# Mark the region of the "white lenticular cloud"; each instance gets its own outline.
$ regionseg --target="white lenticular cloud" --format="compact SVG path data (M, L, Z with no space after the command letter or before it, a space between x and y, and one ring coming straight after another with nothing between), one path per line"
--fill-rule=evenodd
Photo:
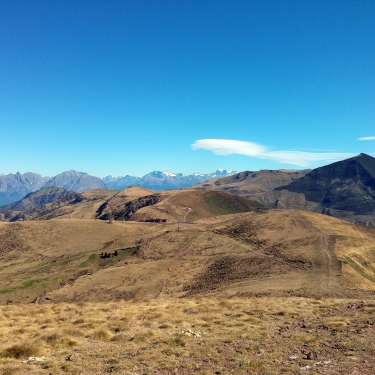
M367 137L362 137L358 138L358 140L363 141L373 141L375 140L375 136L365 136Z
M203 149L210 150L214 153L218 155L243 154L243 155L252 156L256 157L266 152L266 147L259 145L255 143L235 140L215 139L205 139L197 141L191 146L193 150L199 149Z
M315 152L293 151L288 150L272 151L267 147L255 143L235 140L215 139L204 139L195 141L196 142L190 146L193 150L202 149L208 150L218 155L222 155L239 154L257 158L272 160L279 163L297 165L303 167L308 167L315 162L333 162L354 156L354 154L345 153L321 152Z

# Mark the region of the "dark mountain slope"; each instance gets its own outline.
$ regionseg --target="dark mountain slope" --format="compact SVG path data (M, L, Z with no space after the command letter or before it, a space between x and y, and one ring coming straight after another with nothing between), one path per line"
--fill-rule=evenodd
M27 220L39 218L40 216L50 212L55 209L73 202L78 202L84 199L80 194L60 188L54 187L48 187L35 192L29 193L22 199L16 202L0 207L0 221L10 221Z
M267 193L271 192L277 187L286 185L291 182L306 175L306 174L312 170L308 169L306 170L271 170L249 171L241 172L231 176L215 179L193 186L192 189L215 190L230 192L234 194L243 196L249 199L256 200L268 206L268 202L265 198Z
M38 206L50 203L56 201L68 201L75 200L80 198L80 194L75 193L62 188L54 187L48 187L35 192L29 193L22 199L16 202L0 207L0 212L3 212L7 210L20 211L26 211L31 210Z
M322 167L313 170L305 176L298 179L285 186L277 187L275 191L286 190L291 192L304 194L306 200L320 204L322 208L328 208L338 210L352 211L357 215L375 215L375 158L365 154L361 154L355 157L341 161Z

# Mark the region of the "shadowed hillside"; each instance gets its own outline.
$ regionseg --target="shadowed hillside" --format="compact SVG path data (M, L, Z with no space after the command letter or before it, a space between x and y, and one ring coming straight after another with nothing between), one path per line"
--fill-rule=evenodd
M286 190L292 193L304 194L305 200L316 204L315 210L334 216L343 217L359 223L372 222L375 226L375 158L365 154L360 154L358 156L315 169L305 176L287 185L276 188L276 191Z
M193 186L192 189L214 190L225 191L252 199L266 205L270 204L265 197L266 193L273 191L277 187L285 185L304 176L312 170L308 169L305 170L263 170L254 172L248 171L241 172L229 177L218 178Z
M45 216L49 214L59 207L69 205L69 204L81 202L84 198L79 194L68 190L55 187L48 187L28 194L22 199L16 202L0 207L0 221L8 221L29 220L38 219L42 216Z

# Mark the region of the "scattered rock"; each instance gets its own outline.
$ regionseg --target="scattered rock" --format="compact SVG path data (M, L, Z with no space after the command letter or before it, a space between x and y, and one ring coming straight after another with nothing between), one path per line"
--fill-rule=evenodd
M28 359L20 362L24 363L27 363L31 361L43 361L47 358L44 356L40 357L28 357Z
M194 332L189 329L186 331L181 331L181 333L191 337L201 337L201 333L199 332Z
M327 365L331 363L331 360L328 360L324 361L320 361L313 364L316 366L322 366Z
M73 354L69 355L66 359L68 361L72 361L73 359Z
M317 359L317 355L316 352L312 351L308 353L306 357L306 359L310 360L314 360Z

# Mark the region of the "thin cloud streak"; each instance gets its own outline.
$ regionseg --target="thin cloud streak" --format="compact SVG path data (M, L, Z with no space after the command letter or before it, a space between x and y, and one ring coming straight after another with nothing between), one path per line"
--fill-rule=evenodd
M373 141L375 140L375 136L365 136L367 137L362 137L358 138L358 140L363 141Z
M354 154L348 153L341 153L325 152L319 153L315 152L293 151L286 150L274 151L269 150L269 148L255 143L235 140L215 139L203 139L195 141L191 146L192 150L202 149L209 150L218 155L225 155L238 154L256 158L272 160L279 163L296 165L303 167L308 167L317 162L333 162L354 156Z

